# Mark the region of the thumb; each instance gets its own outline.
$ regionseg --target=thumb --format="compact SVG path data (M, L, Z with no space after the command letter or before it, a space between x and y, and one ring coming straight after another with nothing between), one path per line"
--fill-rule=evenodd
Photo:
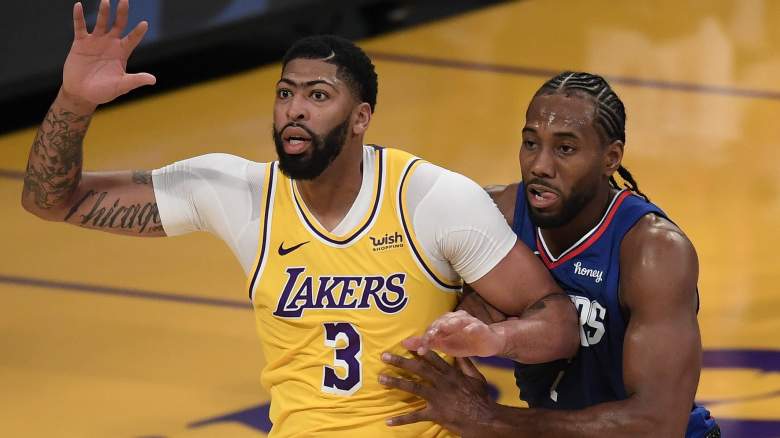
M457 366L461 371L466 376L484 381L486 380L485 378L469 358L464 358L456 357L455 360Z
M154 85L156 82L156 77L148 73L138 73L134 74L125 74L120 81L116 90L121 94L125 94L134 89L147 85Z

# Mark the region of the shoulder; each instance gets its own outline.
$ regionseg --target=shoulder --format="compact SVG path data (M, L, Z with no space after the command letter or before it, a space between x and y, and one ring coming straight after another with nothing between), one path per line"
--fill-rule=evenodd
M622 241L620 255L621 279L621 299L629 306L649 300L656 300L662 302L672 302L695 301L698 276L698 260L695 249L692 243L679 227L665 218L651 213L644 216L631 228Z
M187 163L190 167L207 170L209 169L227 172L232 172L249 168L256 168L261 167L263 168L268 164L255 162L239 156L225 153L210 153L179 161L183 163Z
M409 193L424 194L430 194L439 197L443 197L450 201L467 201L476 194L484 196L484 192L478 184L466 176L431 163L427 162L422 162L409 177Z
M162 179L163 175L167 179L173 179L178 181L195 179L205 181L253 180L262 179L268 164L256 162L234 155L223 153L210 153L181 160L153 171L156 185L158 179Z
M652 213L650 213L640 218L637 222L626 234L621 245L621 258L625 255L632 259L641 254L648 255L660 252L667 256L686 257L695 257L695 250L692 243L679 227L670 220Z
M409 213L413 215L421 213L436 221L439 235L446 229L450 231L476 228L481 230L487 223L491 229L497 227L496 223L503 229L509 230L505 220L496 207L494 201L480 185L463 175L426 162L419 166L412 175L405 199Z

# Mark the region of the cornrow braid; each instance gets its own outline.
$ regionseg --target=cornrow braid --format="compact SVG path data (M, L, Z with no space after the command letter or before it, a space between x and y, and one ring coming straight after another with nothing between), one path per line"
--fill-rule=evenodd
M534 96L557 94L583 94L593 99L596 104L596 124L608 144L617 140L625 144L625 125L626 117L624 105L620 99L604 78L598 75L582 72L565 71L547 81L537 92ZM618 174L624 182L624 186L648 200L647 196L641 192L636 181L628 170L621 165L618 169ZM610 176L610 184L619 190L620 186L614 176Z

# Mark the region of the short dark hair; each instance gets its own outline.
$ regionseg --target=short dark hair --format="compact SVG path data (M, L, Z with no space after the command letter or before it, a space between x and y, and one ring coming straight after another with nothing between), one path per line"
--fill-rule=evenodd
M303 38L297 41L291 46L283 57L282 68L284 69L289 62L295 59L318 59L337 66L339 75L350 87L352 91L359 100L370 105L372 112L375 111L378 87L378 80L373 63L363 50L352 42L344 38L332 35L316 35Z
M617 141L626 143L625 127L626 123L626 114L624 104L603 76L585 72L565 71L550 79L538 90L534 96L558 94L570 95L577 94L590 98L594 103L596 111L595 118L596 125L607 144ZM618 169L618 173L625 182L627 187L647 199L646 195L640 191L637 183L628 169L621 165ZM613 187L619 188L619 184L612 175L609 180Z

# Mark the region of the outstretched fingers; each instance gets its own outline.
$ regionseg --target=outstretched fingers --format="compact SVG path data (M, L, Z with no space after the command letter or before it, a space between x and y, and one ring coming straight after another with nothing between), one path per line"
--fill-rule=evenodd
M85 21L83 9L81 2L74 3L73 12L74 38L77 39L85 38L88 34Z
M431 394L431 388L427 385L420 382L409 380L402 378L381 374L380 374L378 378L379 383L385 386L398 389L417 396L424 399L430 398Z
M110 34L117 37L121 36L128 22L129 0L120 0L117 9L116 18L112 27L110 31Z
M108 0L101 0L99 7L98 14L95 27L94 28L92 34L97 36L106 34L108 30L108 25L110 13L110 4Z
M125 58L129 57L141 41L148 29L148 22L142 20L129 34L122 39L122 46L125 52Z
M432 363L417 357L409 358L393 354L385 351L381 356L382 361L386 363L414 374L432 383L436 382L440 374L438 369L434 367ZM430 353L434 355L436 353Z
M421 357L430 364L437 370L442 373L447 373L452 370L452 366L445 361L440 355L433 351L428 351Z
M423 421L429 421L433 420L427 415L428 409L427 408L420 410L416 411L406 414L390 418L385 421L388 426L398 426L415 423Z

